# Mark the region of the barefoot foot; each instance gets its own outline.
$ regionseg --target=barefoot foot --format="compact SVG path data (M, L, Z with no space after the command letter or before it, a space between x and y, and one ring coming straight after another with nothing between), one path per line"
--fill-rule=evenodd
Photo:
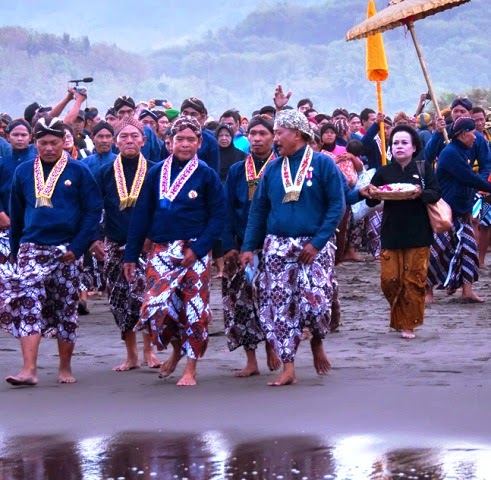
M313 338L311 341L311 346L313 358L314 367L318 375L326 375L331 369L331 365L329 361L326 353L323 347L322 340Z
M401 337L407 339L414 339L415 337L415 333L414 335L413 330L402 330L402 332Z
M76 382L77 381L75 377L74 378L70 370L60 370L59 373L58 379L58 383L63 384L71 384Z
M37 375L33 374L29 374L24 372L22 372L15 376L9 376L5 378L6 382L14 386L33 386L37 384L38 380Z
M257 363L256 365L251 365L247 364L245 368L239 371L234 373L235 378L236 377L247 377L257 375L261 374L260 373Z
M159 361L154 352L152 348L151 350L147 351L145 350L143 354L144 358L144 365L148 366L150 368L159 368L162 364L163 363Z
M459 303L482 303L486 301L482 298L473 293L470 295L462 295L460 299L461 302Z
M194 375L187 373L185 373L177 383L176 385L179 386L193 386L197 385L196 379Z
M182 357L181 355L178 355L174 352L169 359L162 363L160 367L159 378L165 378L171 375L175 370L179 362Z
M297 379L295 374L294 373L286 372L284 371L271 382L268 382L267 386L283 386L297 383Z
M128 371L135 369L140 368L140 363L136 360L131 360L127 359L125 362L117 366L112 368L113 371L123 372Z
M282 365L281 361L273 347L270 343L266 342L266 343L267 365L270 371L274 371L278 370L281 366Z

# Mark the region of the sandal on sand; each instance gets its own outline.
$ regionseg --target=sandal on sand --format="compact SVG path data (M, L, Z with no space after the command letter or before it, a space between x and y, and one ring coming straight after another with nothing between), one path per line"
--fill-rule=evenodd
M415 334L411 331L405 330L406 331L402 331L401 337L407 339L413 339L415 338Z

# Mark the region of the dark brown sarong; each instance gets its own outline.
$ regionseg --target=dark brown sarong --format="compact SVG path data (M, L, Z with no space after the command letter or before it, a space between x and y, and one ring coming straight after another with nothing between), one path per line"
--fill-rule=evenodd
M390 322L390 327L397 330L411 330L423 324L425 305L425 288L430 252L430 247L423 247L419 248L401 249L392 250L382 249L380 257L381 267L381 285L383 292L391 307Z

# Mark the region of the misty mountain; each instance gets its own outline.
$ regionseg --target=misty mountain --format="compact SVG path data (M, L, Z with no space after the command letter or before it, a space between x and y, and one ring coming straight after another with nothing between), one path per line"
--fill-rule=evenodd
M104 111L118 95L129 94L136 99L167 98L177 106L183 98L194 95L203 99L214 117L229 107L238 108L245 116L264 104L271 104L275 84L280 83L294 92L292 103L308 95L320 111L331 112L337 105L358 111L367 106L375 107L375 86L365 78L365 41L345 42L345 32L365 18L366 2L360 0L328 1L320 5L256 2L257 7L249 14L237 7L233 22L226 20L216 29L207 21L213 6L200 24L200 10L178 9L188 19L178 36L164 48L149 50L145 54L131 53L109 43L93 42L90 28L85 36L77 37L60 27L60 35L54 35L18 27L0 27L0 61L2 65L0 109L19 116L27 104L35 100L52 105L64 95L66 80L92 75L95 80L89 87L89 103ZM474 0L467 4L416 22L416 30L437 94L462 93L478 87L486 89L491 86L489 63L490 41L486 33L491 19L485 0ZM389 66L389 78L383 85L385 111L391 114L399 110L414 111L420 94L427 90L414 47L408 33L400 28L383 34ZM148 26L140 31L140 21L134 22L135 32L147 31L150 36L155 35L151 8L144 17ZM203 33L191 41L185 41L197 22ZM124 22L119 25L120 37L130 27ZM165 30L167 41L172 38L172 28L166 24Z

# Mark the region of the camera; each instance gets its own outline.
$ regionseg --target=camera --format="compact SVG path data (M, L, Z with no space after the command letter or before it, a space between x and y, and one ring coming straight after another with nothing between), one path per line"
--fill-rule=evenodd
M431 96L430 92L427 92L425 96L426 101L427 100L431 100Z
M68 80L68 84L73 83L75 83L74 90L78 93L86 97L87 97L87 87L83 86L80 86L79 83L88 83L93 82L93 78L91 77L85 77L81 79Z
M165 106L165 105L167 102L167 100L165 99L155 99L155 106Z
M82 95L87 96L87 88L83 86L78 86L78 85L74 87L74 89L75 91Z

